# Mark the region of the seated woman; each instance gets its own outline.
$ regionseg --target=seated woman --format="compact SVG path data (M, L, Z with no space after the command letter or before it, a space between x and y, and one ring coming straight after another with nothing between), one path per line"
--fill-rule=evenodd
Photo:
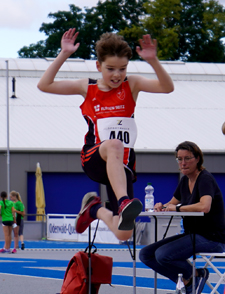
M179 165L179 169L184 176L181 179L171 200L167 204L155 203L155 211L204 212L204 216L195 218L189 216L183 218L184 233L170 237L144 247L140 252L140 260L149 267L158 273L169 278L176 283L179 273L183 273L184 282L187 294L192 293L192 266L186 261L193 255L193 233L195 233L195 248L196 252L223 252L225 241L225 217L223 196L213 176L202 166L203 162L203 154L199 147L194 142L185 141L177 146L176 151L176 159ZM209 274L208 270L204 268L196 270L196 278L195 285L197 294L201 293L208 278Z

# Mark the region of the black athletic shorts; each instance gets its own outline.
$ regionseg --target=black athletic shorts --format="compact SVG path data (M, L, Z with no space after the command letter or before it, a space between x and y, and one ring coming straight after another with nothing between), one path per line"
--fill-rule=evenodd
M2 225L5 226L12 226L14 222L15 221L2 221Z
M17 226L20 226L21 222L21 214L17 214L16 219Z
M101 157L99 153L99 148L101 143L99 143L88 149L82 151L81 157L82 165L83 170L84 170L88 177L94 181L98 182L102 184L106 185L107 192L109 203L107 206L113 213L113 215L118 215L118 204L117 199L109 181L107 174L106 167L106 163ZM125 167L125 171L127 179L127 192L130 199L133 199L133 175L132 173L129 169Z

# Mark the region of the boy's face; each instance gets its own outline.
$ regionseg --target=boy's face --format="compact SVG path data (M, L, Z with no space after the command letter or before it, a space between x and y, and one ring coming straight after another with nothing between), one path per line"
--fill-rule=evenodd
M119 87L124 80L126 76L127 70L128 61L127 57L109 56L107 57L106 57L105 61L101 63L100 64L98 60L96 63L98 71L102 73L102 77L104 81L105 84L110 88L115 88Z

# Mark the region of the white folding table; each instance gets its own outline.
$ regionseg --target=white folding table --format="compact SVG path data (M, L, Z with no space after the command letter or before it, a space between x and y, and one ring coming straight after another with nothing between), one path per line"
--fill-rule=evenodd
M157 218L168 216L172 216L168 224L166 231L166 233L170 225L171 221L173 217L181 217L186 216L197 217L202 216L205 214L202 212L183 212L163 211L157 212L153 211L155 212L140 212L142 213L138 216L146 217L150 217L149 218L153 217L155 221L155 242L159 241L158 240L157 235L158 228L157 223ZM135 231L134 229L133 240L133 254L131 253L131 249L130 251L133 261L133 293L136 294L136 236ZM195 250L195 234L193 234L193 277L195 277L195 261L196 257ZM154 276L154 294L157 294L157 274L155 271ZM193 278L192 293L195 294L195 278Z

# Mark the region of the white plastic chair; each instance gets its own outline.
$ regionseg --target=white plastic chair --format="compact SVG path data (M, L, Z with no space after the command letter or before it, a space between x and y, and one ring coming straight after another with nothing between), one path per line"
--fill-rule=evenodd
M207 268L209 265L219 277L219 279L216 285L214 287L208 280L206 283L211 289L212 291L209 293L211 294L215 293L218 294L222 294L217 291L217 290L220 285L225 283L225 270L224 273L220 272L216 265L212 263L212 260L216 257L218 258L225 258L225 254L225 252L223 253L199 253L195 255L201 256L206 263L205 262L204 268ZM225 259L224 259L224 263L225 261Z

